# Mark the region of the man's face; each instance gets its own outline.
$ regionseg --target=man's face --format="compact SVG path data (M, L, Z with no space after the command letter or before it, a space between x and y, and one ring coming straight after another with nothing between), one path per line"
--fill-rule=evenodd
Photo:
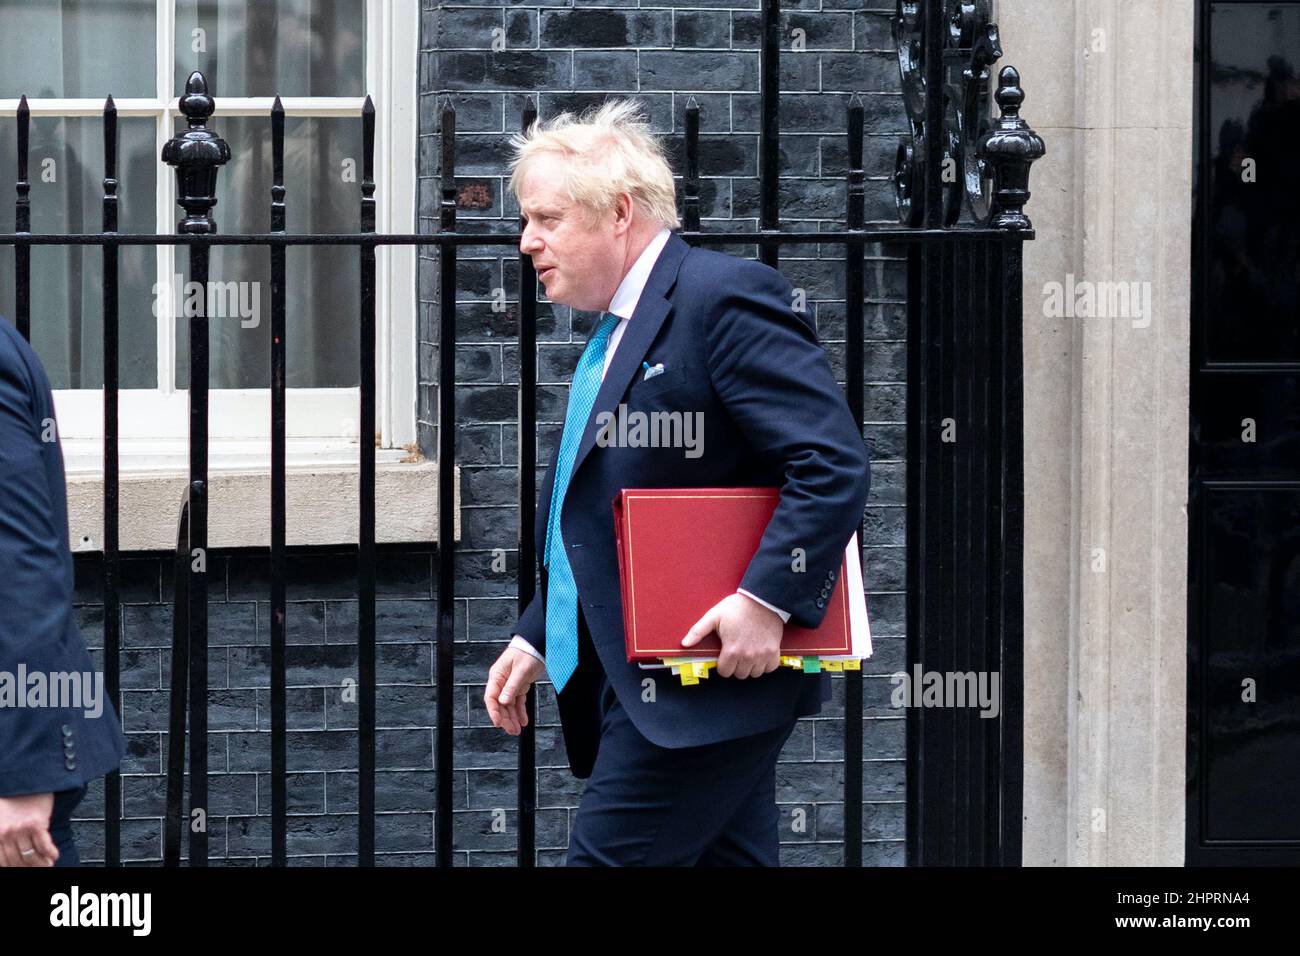
M561 158L550 154L541 154L531 164L519 187L521 211L526 220L520 243L521 252L530 256L549 300L585 311L599 311L607 308L622 278L623 253L627 238L626 219L621 226L614 210L601 215L590 223L586 211L569 200L562 190Z

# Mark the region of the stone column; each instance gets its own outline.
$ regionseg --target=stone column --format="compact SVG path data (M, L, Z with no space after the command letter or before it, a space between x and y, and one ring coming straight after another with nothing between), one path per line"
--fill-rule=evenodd
M1186 530L1194 0L997 0L1005 62L1019 67L1026 96L1022 114L1047 141L1048 155L1034 166L1029 208L1039 239L1026 245L1025 268L1026 639L1024 860L1027 865L1179 865L1183 864L1186 683ZM1141 298L1121 316L1107 315L1111 297L1103 283L1136 283ZM1048 314L1051 305L1071 300L1088 315Z

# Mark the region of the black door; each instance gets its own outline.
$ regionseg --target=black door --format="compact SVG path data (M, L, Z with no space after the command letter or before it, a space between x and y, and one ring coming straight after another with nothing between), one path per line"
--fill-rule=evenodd
M1200 0L1197 35L1196 204L1193 252L1189 522L1189 644L1187 864L1300 864L1300 2L1236 2Z

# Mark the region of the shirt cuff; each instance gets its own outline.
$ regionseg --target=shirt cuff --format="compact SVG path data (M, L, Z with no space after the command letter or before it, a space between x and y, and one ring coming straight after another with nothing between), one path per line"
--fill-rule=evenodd
M545 663L544 658L531 644L519 635L514 635L509 646L523 651L528 654Z
M790 616L790 612L785 611L767 602L748 591L742 588L738 588L737 592L743 594L777 614L781 617L783 623L788 623Z

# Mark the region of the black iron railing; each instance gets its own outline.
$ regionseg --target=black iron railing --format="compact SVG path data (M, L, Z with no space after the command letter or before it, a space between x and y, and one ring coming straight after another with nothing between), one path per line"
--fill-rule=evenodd
M685 108L682 237L692 244L754 244L764 263L777 268L781 245L807 243L843 246L847 317L846 399L860 424L864 413L864 255L868 244L904 247L908 261L907 630L909 669L997 671L1001 679L1000 717L981 719L972 708L908 709L908 863L1019 863L1021 856L1022 455L1021 254L1033 230L1024 214L1030 165L1043 153L1043 143L1019 117L1019 76L1009 67L999 76L1000 119L989 118L991 66L1001 55L987 0L899 0L894 23L910 136L900 145L895 180L901 226L865 224L864 107L857 93L847 101L846 228L821 232L782 232L779 205L779 1L762 0L759 229L705 233L700 230L699 108L692 97ZM230 157L229 147L207 126L216 104L196 71L179 102L190 128L166 144L161 158L175 168L185 220L168 236L117 233L117 117L111 96L104 107L103 232L95 234L31 234L27 100L19 102L16 227L0 244L15 245L16 326L31 334L30 248L39 245L99 245L103 251L105 664L107 689L119 706L120 613L117 251L124 245L188 245L192 280L206 287L210 248L227 244L267 247L271 265L271 854L273 866L286 864L285 479L286 302L286 248L306 245L352 245L360 258L359 429L361 437L375 433L376 248L380 245L437 246L441 255L438 441L436 860L443 867L452 862L454 524L456 280L458 246L518 246L520 234L457 233L455 113L448 99L441 112L441 210L438 234L375 234L374 105L368 96L362 112L363 158L358 234L290 234L285 231L284 112L277 96L270 113L274 171L268 234L220 235L213 220L217 171ZM191 808L207 807L208 316L190 316L190 461L178 530L165 863L178 866L187 705ZM359 865L373 865L375 850L375 448L361 439L358 467ZM518 602L525 608L536 587L533 532L536 491L536 278L529 256L519 255ZM845 671L845 865L862 865L862 674ZM535 700L528 693L529 721L519 742L519 865L533 865L535 842ZM106 786L106 863L120 863L120 780L114 772ZM189 864L207 864L207 827L190 827ZM531 101L520 116L523 130L537 118ZM962 440L944 440L948 419Z

